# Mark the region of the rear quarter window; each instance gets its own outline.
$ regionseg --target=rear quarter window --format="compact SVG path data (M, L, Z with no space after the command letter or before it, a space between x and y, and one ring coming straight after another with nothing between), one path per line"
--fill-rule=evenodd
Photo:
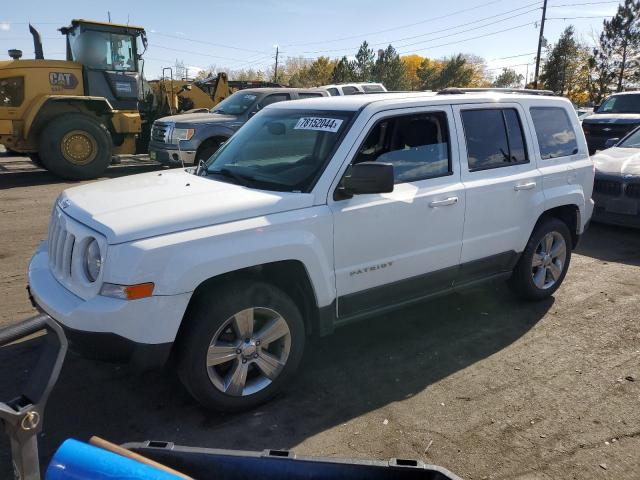
M533 122L542 159L548 159L567 156L578 153L578 147L576 139L576 135L568 115L565 109L560 107L531 107L530 112Z

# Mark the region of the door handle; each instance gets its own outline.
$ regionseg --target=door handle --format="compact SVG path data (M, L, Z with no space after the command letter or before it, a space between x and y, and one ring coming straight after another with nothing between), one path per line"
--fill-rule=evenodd
M514 185L514 190L518 191L523 190L530 190L536 188L536 184L535 180L530 182L519 184Z
M429 203L429 207L434 208L438 207L445 206L453 205L458 203L458 197L456 196L452 196L454 197L449 197L445 199L432 201Z

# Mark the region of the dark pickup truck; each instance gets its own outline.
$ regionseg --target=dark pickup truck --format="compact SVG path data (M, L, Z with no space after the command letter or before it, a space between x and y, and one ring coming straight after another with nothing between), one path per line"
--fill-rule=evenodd
M258 111L271 103L308 98L328 96L328 92L311 89L286 88L256 88L237 91L208 112L200 113L187 113L164 117L155 121L152 127L149 149L150 158L166 165L196 164L200 160L207 160L219 147L225 141Z
M602 103L594 109L594 113L585 117L582 121L582 126L588 145L590 155L599 150L607 148L606 144L607 140L611 138L621 138L635 128L640 125L640 91L634 91L614 94L606 98Z

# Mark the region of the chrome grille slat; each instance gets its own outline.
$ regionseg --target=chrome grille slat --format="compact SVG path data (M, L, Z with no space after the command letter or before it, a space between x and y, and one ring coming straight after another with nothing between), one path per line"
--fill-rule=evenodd
M71 259L73 251L73 247L75 242L75 238L73 234L67 233L65 241L62 251L63 252L62 256L61 269L63 269L63 275L71 277Z

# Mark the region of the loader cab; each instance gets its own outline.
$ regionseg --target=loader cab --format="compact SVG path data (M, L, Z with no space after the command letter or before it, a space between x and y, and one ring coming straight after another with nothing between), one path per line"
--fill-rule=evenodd
M85 90L85 95L106 98L115 110L138 110L138 100L141 95L141 85L140 58L146 46L146 35L143 28L126 25L121 25L80 20L73 20L70 26L59 29L67 38L67 60L82 64Z

